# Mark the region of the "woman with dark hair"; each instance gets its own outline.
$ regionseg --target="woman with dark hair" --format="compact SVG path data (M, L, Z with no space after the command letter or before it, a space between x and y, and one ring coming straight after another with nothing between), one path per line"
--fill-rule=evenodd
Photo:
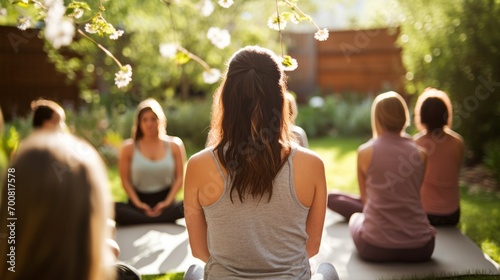
M185 213L192 255L206 262L205 269L193 265L186 274L185 279L311 279L309 258L317 254L320 245L326 208L326 183L323 163L318 155L293 143L291 139L289 110L285 100L286 87L285 76L275 55L269 50L254 45L238 50L230 60L225 79L214 97L211 127L207 148L190 158L187 169L185 187ZM322 274L323 279L338 279L332 264L321 264L317 273Z
M65 114L64 110L60 105L53 101L44 99L39 99L31 102L31 107L33 112L33 116L32 125L34 129L55 130L61 130L66 129L65 120Z
M428 87L418 98L415 108L415 123L420 132L413 137L418 145L425 149L428 156L427 167L421 190L421 198L423 206L428 216L430 223L435 226L456 226L460 218L460 206L459 175L463 160L464 154L464 143L462 137L457 133L450 129L452 120L452 107L448 96L442 91Z
M176 195L183 185L184 165L186 156L183 143L180 138L166 135L167 119L159 103L153 99L147 99L138 104L135 122L132 129L132 138L125 141L120 154L119 163L119 169L122 185L129 198L128 203L116 203L116 221L118 225L124 225L154 223L172 223L179 219L184 217L183 203L175 200Z

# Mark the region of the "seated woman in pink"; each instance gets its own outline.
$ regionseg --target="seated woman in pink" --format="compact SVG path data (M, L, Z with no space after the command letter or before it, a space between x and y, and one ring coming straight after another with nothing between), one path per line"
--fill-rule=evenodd
M420 201L420 188L424 176L426 156L424 151L418 147L412 139L406 136L404 131L409 122L409 113L405 102L401 96L393 91L378 95L372 106L372 122L373 138L358 148L358 179L361 197L357 200L353 197L334 194L329 196L328 206L335 211L337 207L343 215L350 218L349 224L350 232L360 257L366 261L383 262L401 261L406 262L419 262L429 260L434 250L435 230L429 223Z
M459 172L463 161L464 153L464 143L462 137L454 131L450 129L452 121L452 108L450 100L444 92L431 88L427 88L420 96L417 101L415 108L415 125L421 131L413 137L418 145L425 149L428 157L426 171L421 190L421 199L424 209L427 213L430 223L435 226L454 226L458 224L460 216Z

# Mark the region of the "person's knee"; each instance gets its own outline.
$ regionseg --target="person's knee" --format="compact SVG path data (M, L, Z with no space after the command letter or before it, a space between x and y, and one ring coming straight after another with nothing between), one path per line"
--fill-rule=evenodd
M204 268L199 265L195 264L194 264L190 266L186 272L183 279L186 280L202 280L204 277Z
M312 276L311 280L339 280L339 277L337 272L334 266L330 263L321 263L318 267L315 274Z

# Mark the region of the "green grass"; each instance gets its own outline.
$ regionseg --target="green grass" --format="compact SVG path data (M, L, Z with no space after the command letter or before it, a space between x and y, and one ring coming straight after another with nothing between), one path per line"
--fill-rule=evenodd
M369 139L351 138L335 138L325 137L327 138L313 139L309 140L310 149L319 154L324 163L328 189L333 190L338 190L350 193L359 193L357 182L356 166L357 162L357 147Z
M460 230L470 238L487 254L498 263L500 263L500 194L481 192L477 192L471 193L466 186L461 186L461 221L459 226ZM327 183L329 190L338 190L351 193L359 193L357 184L356 171L356 150L358 146L367 140L359 138L336 138L327 137L318 139L309 139L310 148L319 154L325 163L325 168ZM115 201L122 201L127 198L122 188L116 167L110 167L109 172L111 187ZM500 276L478 275L472 276L461 276L440 278L438 279L457 280L500 280ZM183 273L171 273L164 275L145 275L142 279L149 280L177 280L182 279ZM192 154L197 151L188 151L188 155ZM182 199L182 191L177 198ZM427 279L437 279L435 278L424 278Z

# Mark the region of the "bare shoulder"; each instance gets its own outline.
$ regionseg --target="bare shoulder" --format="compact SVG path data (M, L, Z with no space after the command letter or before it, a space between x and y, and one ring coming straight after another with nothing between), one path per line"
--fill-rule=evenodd
M166 135L165 138L165 140L172 144L173 144L179 147L183 147L184 145L184 144L181 138L174 136Z
M198 152L190 157L188 161L188 165L194 166L203 165L212 160L212 158L210 150L212 148L205 148L205 149Z
M456 132L448 128L446 128L445 132L454 139L458 142L462 144L463 146L464 141L462 136Z
M299 146L296 151L294 157L296 160L301 162L305 165L311 165L311 167L318 168L316 167L321 167L324 165L323 161L319 155L315 152L306 148Z
M124 139L122 146L121 151L122 149L122 153L127 154L131 154L134 148L134 139L130 138L125 140Z
M371 140L367 141L369 142L365 142L365 143L360 145L357 150L358 154L359 155L364 154L368 154L373 152L373 141Z

